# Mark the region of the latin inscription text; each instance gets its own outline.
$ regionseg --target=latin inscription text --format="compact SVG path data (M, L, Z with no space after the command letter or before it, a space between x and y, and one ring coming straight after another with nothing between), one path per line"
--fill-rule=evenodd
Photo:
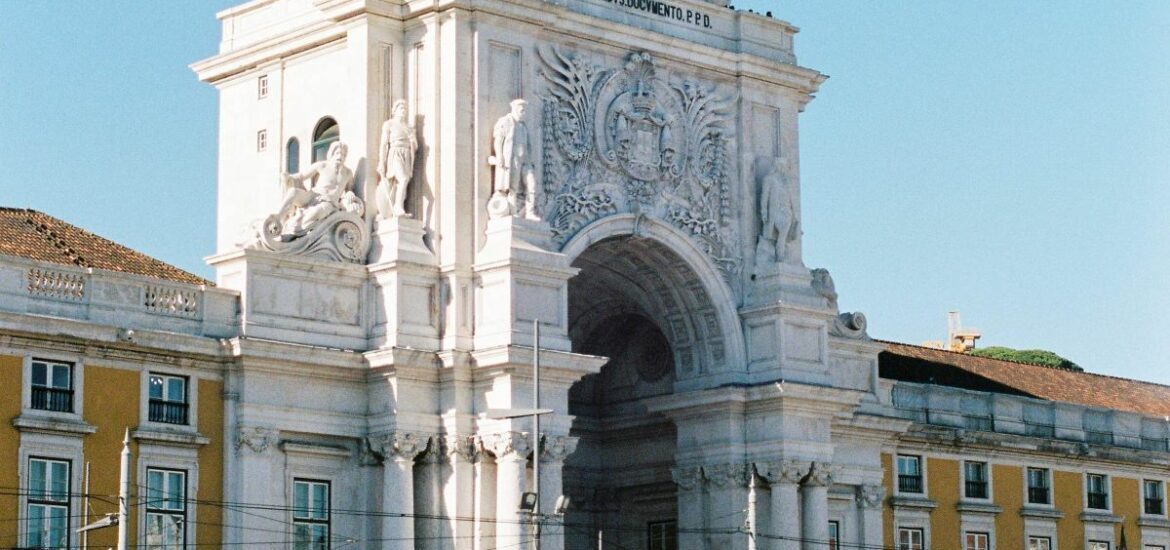
M705 28L711 28L711 20L710 15L692 9L679 7L669 2L661 0L607 0L609 3L635 11L639 11Z

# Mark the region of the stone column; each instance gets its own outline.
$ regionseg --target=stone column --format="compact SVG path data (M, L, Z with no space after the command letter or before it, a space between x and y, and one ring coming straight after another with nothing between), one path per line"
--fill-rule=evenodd
M416 460L415 470L417 483L415 489L415 510L418 515L415 519L415 533L417 538L414 546L415 550L439 550L444 520L439 519L445 512L440 488L443 466L446 461L442 438L435 437L430 439L428 448Z
M472 437L448 433L445 437L445 448L449 467L451 471L451 478L444 488L445 507L448 518L447 530L452 537L453 544L445 544L444 547L452 547L458 550L472 550L474 546L475 523L469 519L475 516L474 488L475 464L481 457L478 446Z
M760 538L766 542L762 547L774 550L799 550L801 533L800 524L801 511L798 484L807 472L803 464L792 461L775 461L756 464L757 472L770 484L770 505L768 522L760 531L766 535Z
M801 486L802 508L802 534L804 550L826 550L829 536L828 524L829 520L828 507L828 488L832 480L828 464L821 462L814 462L811 467Z
M418 434L406 432L395 432L370 439L371 447L383 457L382 513L388 514L382 519L382 548L392 550L414 550L414 485L413 470L415 458L427 448L429 438Z
M495 455L497 476L496 489L496 523L495 527L497 548L520 548L522 541L529 539L529 524L526 518L520 514L519 507L522 493L527 489L527 458L531 449L529 434L518 432L506 432L484 436L484 447Z
M748 480L749 470L746 464L730 463L702 467L707 483L707 523L709 548L721 549L747 550L747 535L741 531L745 518L744 512L748 501Z
M677 519L679 548L694 549L704 549L704 539L701 533L696 530L703 526L703 505L702 472L699 467L685 467L672 469L672 478L677 487Z
M542 550L563 550L565 546L565 531L562 517L556 515L556 500L564 493L562 471L565 458L574 452L578 443L578 438L566 436L547 436L541 445L540 492L540 513L542 514L541 545Z
M883 543L883 533L882 504L885 494L885 489L880 485L862 485L857 488L856 499L859 517L858 522L860 526L859 541L863 548L873 548L880 547Z
M282 477L284 458L278 451L279 431L261 426L240 426L235 434L236 462L239 485L228 489L234 492L233 498L249 502L255 502L277 505L268 510L260 509L245 513L236 513L229 517L233 530L237 531L236 540L245 547L263 545L266 540L270 541L272 537L264 538L264 526L285 521L285 513L278 508L285 503L286 482Z

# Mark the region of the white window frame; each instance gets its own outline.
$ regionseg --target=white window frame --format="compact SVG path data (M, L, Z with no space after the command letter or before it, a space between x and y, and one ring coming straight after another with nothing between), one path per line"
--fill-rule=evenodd
M1055 503L1053 485L1053 471L1049 468L1032 466L1028 466L1023 469L1024 478L1023 483L1024 496L1023 505L1026 507L1032 507L1055 508ZM1048 503L1034 503L1030 501L1030 479L1029 472L1033 470L1044 472L1047 487Z
M967 500L973 500L983 502L987 502L993 500L992 480L992 468L990 463L985 461L971 460L964 460L961 464L962 471L961 475L962 483L962 490L963 498ZM967 466L970 464L977 464L982 465L983 471L986 497L973 497L967 493Z
M1111 476L1102 473L1092 472L1086 472L1083 477L1083 489L1082 487L1083 509L1089 513L1112 513L1112 497ZM1089 482L1090 476L1100 476L1103 481L1103 485L1105 493L1106 508L1097 508L1089 506Z
M926 460L925 456L920 454L900 453L894 454L894 487L895 495L905 495L923 498L927 498L928 490ZM901 457L916 458L918 462L919 474L921 481L921 492L905 492L901 491L900 482L900 470Z
M139 537L147 547L163 550L174 550L186 548L189 540L190 523L187 518L187 511L190 506L191 499L190 487L188 481L188 474L186 470L150 466L146 467L140 494L146 495L141 499L144 529ZM176 475L181 476L182 489L181 508L171 508L155 506L150 496L150 475L156 472L161 473L164 477L164 486L169 486L167 477ZM159 515L173 518L177 516L178 520L174 522L179 526L180 540L177 545L151 545L146 539L150 521L152 515Z
M292 498L289 503L290 509L290 525L291 529L290 543L294 549L296 545L295 536L296 527L301 524L312 525L324 524L326 528L326 548L332 548L332 537L334 530L332 508L332 501L334 494L334 484L331 480L316 478L304 478L298 477L291 480ZM306 484L310 490L308 494L311 500L313 494L312 488L317 485L324 485L326 489L326 497L327 501L324 508L326 517L324 521L302 518L298 519L295 495L298 484Z
M72 528L74 511L73 505L76 493L73 473L76 467L73 461L52 456L44 456L35 454L25 458L24 473L22 477L21 490L24 500L22 507L24 520L19 524L23 526L25 547L34 547L32 539L30 509L35 506L42 506L54 508L64 508L65 514L65 525L64 530L65 546L55 548L72 548L75 535ZM63 464L65 468L65 497L63 501L34 502L32 495L34 489L31 485L32 477L32 468L34 460L48 464ZM39 548L49 548L41 546L35 546Z
M1047 546L1046 548L1038 548L1035 550L1055 550L1054 547L1053 538L1046 535L1026 535L1025 548L1027 550L1032 550L1032 540L1041 540L1045 542Z
M141 425L150 429L156 429L177 430L187 432L197 432L198 424L198 378L190 374L182 374L162 369L148 369L141 370L140 377L140 413ZM174 424L162 422L154 422L150 420L149 410L150 392L150 377L155 375L167 377L184 378L186 382L188 413L188 424Z
M1144 517L1153 518L1164 518L1166 515L1166 484L1161 480L1156 479L1142 478L1141 482L1140 497L1140 515ZM1152 483L1158 485L1161 504L1161 509L1158 513L1152 514L1146 512L1146 485Z
M262 129L257 131L256 138L256 144L257 152L263 152L267 151L268 140L267 129Z
M138 439L138 452L136 469L137 491L144 495L146 491L147 470L154 469L181 471L185 472L187 503L185 511L185 521L187 525L184 542L188 548L198 548L197 530L199 508L193 496L198 494L199 480L199 470L198 449L189 446L160 444L149 440ZM146 498L138 499L136 518L137 533L146 534Z
M260 74L257 79L257 99L263 99L269 96L269 79L268 74Z
M903 550L902 541L902 533L905 531L917 532L921 537L920 543L917 549L912 546L907 547L908 550L926 550L927 548L928 533L924 526L898 526L896 529L894 543L895 550Z
M22 384L21 388L22 410L22 415L63 418L75 421L80 423L83 417L84 395L84 366L79 357L73 357L50 354L24 355L22 366ZM41 362L71 365L71 381L73 388L73 395L72 412L63 412L32 408L32 365L34 361Z
M963 550L992 550L991 544L991 533L984 531L975 531L964 531L961 546ZM979 548L977 543L975 548L970 547L968 543L971 537L983 537L983 548Z
M1111 550L1112 546L1112 542L1104 540L1093 539L1086 542L1086 550Z

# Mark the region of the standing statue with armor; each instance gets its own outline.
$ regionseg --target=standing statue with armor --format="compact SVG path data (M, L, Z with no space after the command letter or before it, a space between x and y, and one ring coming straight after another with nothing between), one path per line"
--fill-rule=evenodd
M525 217L537 220L535 178L531 158L532 153L525 116L527 102L521 98L510 102L510 113L498 119L493 129L493 154L488 160L490 165L495 166L493 195L488 204L489 215L494 218L519 214L520 210L518 193L523 193Z
M382 126L377 171L379 179L375 200L378 208L378 219L395 218L406 214L405 205L408 189L413 173L415 156L418 146L415 130L408 124L406 102L400 99L394 102L391 116Z
M790 244L799 237L800 231L792 190L785 172L785 160L781 157L774 157L766 169L759 170L765 174L760 180L760 199L759 210L761 222L760 234L757 243L757 263L771 262L782 263L787 259Z

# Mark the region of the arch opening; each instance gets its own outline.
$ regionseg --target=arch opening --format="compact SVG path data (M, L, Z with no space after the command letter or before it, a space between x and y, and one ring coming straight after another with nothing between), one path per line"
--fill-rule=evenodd
M668 418L648 412L647 400L674 392L677 381L702 374L722 353L723 338L718 312L703 280L687 260L661 240L625 234L594 241L579 252L571 265L581 270L569 283L569 332L574 352L609 357L599 373L585 377L569 389L569 413L575 417L571 434L579 438L578 450L565 463L564 482L566 492L591 504L572 512L568 522L612 527L604 536L618 547L643 547L652 524L660 531L677 517L677 492L670 473L675 464L676 428ZM568 548L596 548L595 533L567 534Z

